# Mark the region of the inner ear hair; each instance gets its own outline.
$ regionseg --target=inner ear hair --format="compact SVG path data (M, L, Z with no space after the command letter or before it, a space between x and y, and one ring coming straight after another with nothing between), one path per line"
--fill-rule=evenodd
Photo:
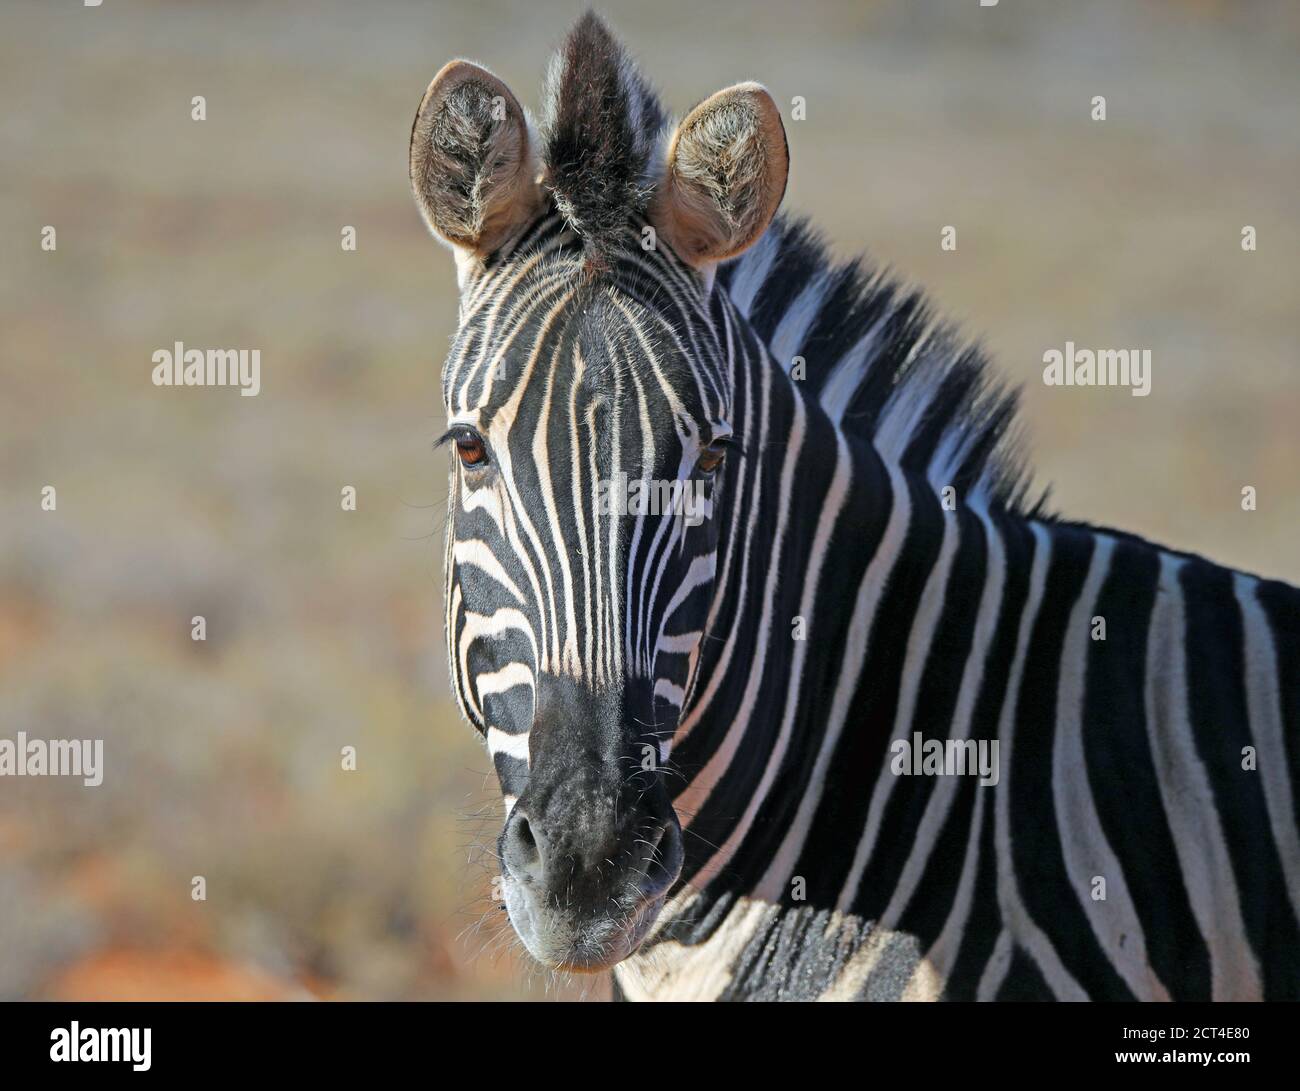
M450 61L435 77L423 96L413 124L410 147L410 178L417 205L429 229L456 248L480 258L492 252L539 212L542 202L527 118L520 104L504 83L485 69L465 60Z
M667 152L664 175L650 209L651 222L682 260L702 270L742 253L759 239L775 215L785 191L789 167L788 148L780 113L770 94L760 84L747 82L719 91L694 108L676 129Z

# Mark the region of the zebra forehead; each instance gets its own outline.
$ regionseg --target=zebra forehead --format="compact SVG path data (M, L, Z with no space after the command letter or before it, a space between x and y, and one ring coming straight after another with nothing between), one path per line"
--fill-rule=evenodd
M635 396L669 399L677 416L702 418L711 415L697 395L707 371L711 390L720 386L721 361L715 358L719 350L710 330L688 328L680 315L662 312L630 295L614 280L601 278L572 284L566 292L533 308L504 306L505 314L480 310L461 326L446 366L447 391L481 412L503 410L522 395L549 388L557 396L556 379L572 381L564 396L574 392L586 403L615 409L635 403ZM511 410L499 423L509 423L517 415Z

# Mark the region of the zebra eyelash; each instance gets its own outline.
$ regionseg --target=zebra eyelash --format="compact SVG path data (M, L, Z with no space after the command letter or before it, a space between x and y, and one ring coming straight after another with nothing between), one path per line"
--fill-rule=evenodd
M433 446L435 451L450 441L475 440L483 453L482 458L472 464L465 462L462 454L459 458L461 468L465 473L478 475L494 466L495 460L492 455L490 446L481 432L471 426L462 424L453 426L436 441Z
M738 455L742 456L746 454L743 439L739 434L732 433L725 436L711 440L707 446L716 446L725 448L729 453L733 452Z
M432 448L435 452L451 441L459 437L472 437L477 438L488 449L488 444L486 439L482 434L472 427L467 425L456 425L449 429L439 437L433 441Z

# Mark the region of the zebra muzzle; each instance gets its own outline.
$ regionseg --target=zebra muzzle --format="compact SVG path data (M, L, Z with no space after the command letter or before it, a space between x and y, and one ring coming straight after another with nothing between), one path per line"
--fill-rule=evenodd
M563 816L541 807L531 815L525 798L513 810L500 840L506 904L513 926L534 958L550 967L582 972L595 972L609 968L635 951L653 924L683 865L682 830L661 786L656 788L658 806L640 807L619 824L599 822L604 808L587 800Z

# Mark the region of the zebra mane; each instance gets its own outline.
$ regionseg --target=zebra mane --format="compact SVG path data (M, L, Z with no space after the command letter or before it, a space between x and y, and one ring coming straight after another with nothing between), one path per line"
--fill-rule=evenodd
M582 16L550 63L545 83L542 131L543 182L552 192L556 207L583 241L592 265L605 265L611 253L625 244L627 220L644 212L654 188L659 162L659 144L666 117L660 100L607 27L591 10Z
M1016 514L1042 516L1047 493L1029 501L1030 471L1024 456L1023 428L1018 417L1018 392L996 376L983 349L962 337L952 324L937 318L923 294L863 257L837 263L815 229L805 220L778 215L758 245L719 269L717 280L787 373L803 361L801 387L817 401L846 434L869 439L885 460L924 476L937 490L951 484L963 500L977 499Z

